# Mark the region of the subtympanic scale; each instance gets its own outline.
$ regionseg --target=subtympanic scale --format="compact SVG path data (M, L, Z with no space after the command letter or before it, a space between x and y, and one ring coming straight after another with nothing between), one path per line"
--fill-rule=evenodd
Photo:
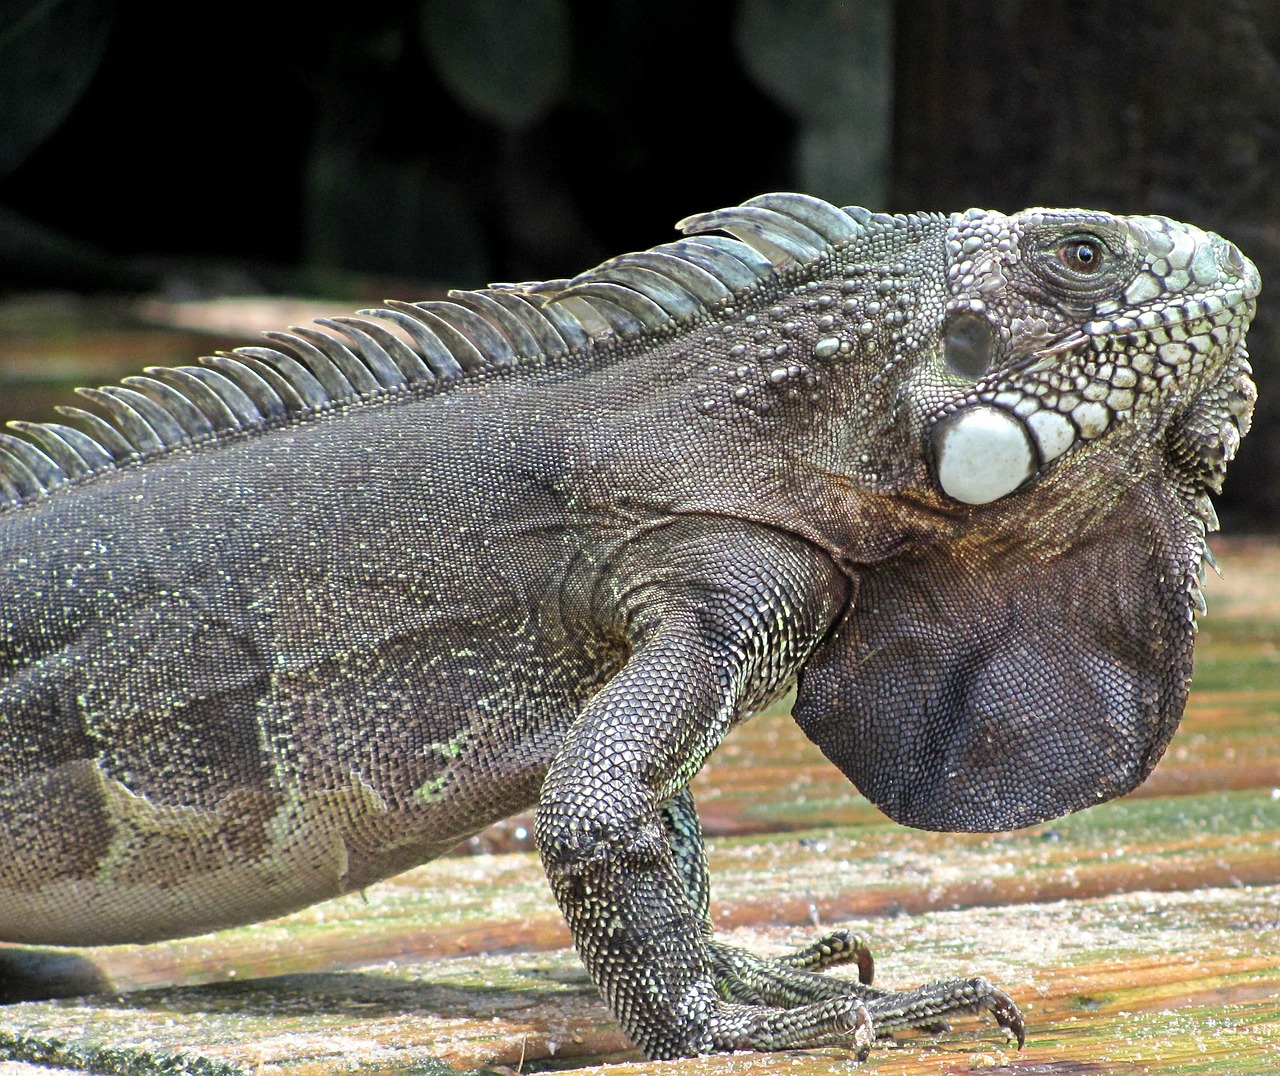
M976 404L957 411L937 424L932 433L937 482L947 495L964 503L978 505L994 501L1014 491L1036 472L1038 465L1038 453L1024 423L1005 410L983 404Z

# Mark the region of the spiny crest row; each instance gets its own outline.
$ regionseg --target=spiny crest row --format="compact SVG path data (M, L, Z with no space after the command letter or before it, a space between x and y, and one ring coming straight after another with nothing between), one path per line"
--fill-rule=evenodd
M803 194L770 194L735 207L685 218L677 227L692 238L617 257L572 279L451 292L448 301L392 302L357 316L317 320L319 326L263 334L274 346L249 346L201 359L201 366L153 367L116 385L76 390L104 413L63 405L56 410L80 424L9 422L22 437L0 432L0 507L22 503L66 484L183 445L212 442L225 435L267 427L343 405L413 388L436 390L462 380L589 349L610 340L672 331L706 310L740 297L787 265L808 263L853 236L896 225L895 218L855 208L844 210ZM728 232L733 238L702 234L716 230Z

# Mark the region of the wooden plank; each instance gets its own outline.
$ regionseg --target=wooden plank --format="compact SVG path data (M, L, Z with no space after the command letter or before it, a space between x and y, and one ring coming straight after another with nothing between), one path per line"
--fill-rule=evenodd
M1056 901L1018 908L982 907L889 917L874 924L882 984L909 985L934 977L980 973L1005 985L1023 1004L1031 1028L1027 1049L1018 1055L989 1021L964 1021L942 1038L906 1035L877 1049L870 1072L955 1072L956 1066L1077 1061L1143 1063L1200 1050L1200 1044L1216 1041L1220 1056L1200 1072L1253 1072L1280 1047L1278 983L1280 979L1280 887L1241 887ZM11 1007L3 1018L5 1035L75 1043L82 1049L129 1043L134 1054L169 1055L288 1073L361 1070L397 1074L436 1058L463 1069L546 1061L590 1063L634 1057L569 950L471 958L421 963L386 962L348 973L311 973L185 988L164 988L82 1001L28 1003ZM726 939L764 952L784 950L809 936L796 928L763 927L728 930ZM714 1059L672 1066L672 1071L775 1071L776 1059ZM826 1073L843 1052L824 1050L787 1055L789 1070Z

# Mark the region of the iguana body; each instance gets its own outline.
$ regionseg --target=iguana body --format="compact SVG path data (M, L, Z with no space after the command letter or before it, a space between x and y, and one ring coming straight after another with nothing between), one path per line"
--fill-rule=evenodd
M1257 272L1228 242L1174 222L1075 211L887 217L778 194L685 222L687 232L729 231L618 259L574 280L472 293L282 335L263 347L90 394L111 421L74 412L87 431L25 424L0 447L0 745L0 940L62 945L144 941L264 919L362 886L439 855L493 821L537 804L538 848L585 963L627 1032L651 1057L844 1041L984 1007L1022 1035L1013 1003L980 979L894 994L804 971L865 954L843 937L783 965L727 948L710 938L705 861L687 784L729 728L800 679L796 718L835 763L894 818L932 829L997 829L1028 824L1123 793L1148 774L1174 730L1186 696L1208 501L1247 421L1253 393L1242 343L1258 289Z

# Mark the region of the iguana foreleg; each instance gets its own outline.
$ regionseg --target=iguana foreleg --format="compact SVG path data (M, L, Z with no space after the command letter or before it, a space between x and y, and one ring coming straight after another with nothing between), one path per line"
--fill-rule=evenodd
M587 968L626 1031L651 1058L672 1057L734 1049L781 1049L836 1039L861 1050L871 1043L871 1024L857 996L839 996L796 1007L740 1003L724 996L709 931L706 871L700 832L682 797L689 780L742 711L792 677L796 663L823 633L845 596L842 581L800 544L771 537L766 544L738 542L730 568L703 568L694 600L671 598L661 583L626 580L621 590L633 597L626 616L635 641L630 662L589 702L567 735L543 783L537 820L538 845L552 886ZM657 564L679 561L686 577L698 552L667 548ZM828 594L826 602L801 595Z
M659 690L687 726L709 726L726 707L703 639L677 637L661 640L638 655L587 708L544 782L537 824L538 841L552 889L567 918L583 960L627 1034L653 1059L736 1049L780 1049L836 1038L863 1048L871 1042L871 1024L857 997L842 997L799 1008L740 1003L724 997L707 935L705 909L692 903L659 814L656 774L645 774L647 757L678 737L677 730L662 728L662 716L631 707ZM601 717L611 729L628 728L623 751L597 737Z

